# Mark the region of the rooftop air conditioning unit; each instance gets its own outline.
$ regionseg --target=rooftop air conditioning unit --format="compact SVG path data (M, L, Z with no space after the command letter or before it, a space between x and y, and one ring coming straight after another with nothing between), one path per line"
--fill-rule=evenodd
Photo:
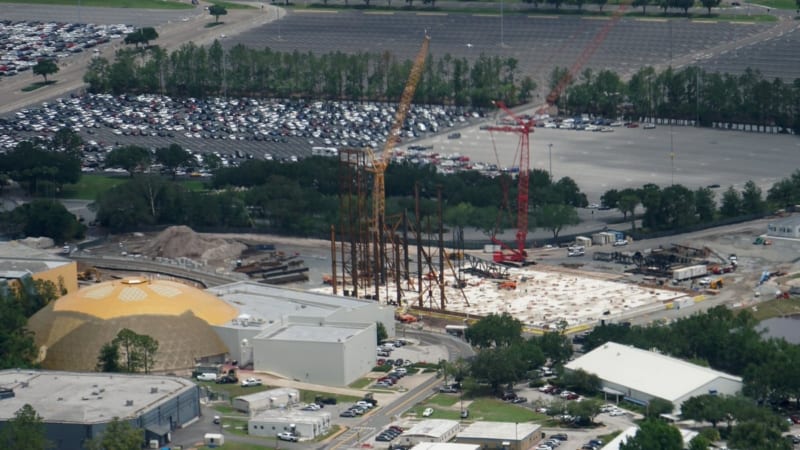
M134 403L133 400L126 400L125 405L126 406L133 406Z

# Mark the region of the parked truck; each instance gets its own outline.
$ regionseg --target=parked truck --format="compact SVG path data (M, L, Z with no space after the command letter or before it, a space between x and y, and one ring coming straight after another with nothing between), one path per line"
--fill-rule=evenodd
M705 276L709 273L706 265L694 265L692 266L678 268L673 270L672 275L673 281L683 281Z

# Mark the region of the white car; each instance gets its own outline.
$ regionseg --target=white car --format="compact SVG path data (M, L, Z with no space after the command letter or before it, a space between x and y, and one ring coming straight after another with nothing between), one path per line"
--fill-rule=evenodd
M620 416L625 414L625 412L619 409L613 409L607 413L611 416Z
M647 123L642 127L645 129L655 129L656 127L656 125L652 123Z
M217 374L213 373L202 373L197 376L197 380L202 381L215 381L217 377Z
M241 386L244 387L257 386L261 386L262 384L262 380L258 378L248 378L241 381Z
M618 240L614 242L613 246L623 246L628 245L628 241L626 240Z
M297 442L298 441L298 437L292 433L290 432L279 432L277 436L280 440L293 442Z
M431 408L429 407L424 410L422 414L424 418L425 417L430 417L433 413L434 412L433 408Z

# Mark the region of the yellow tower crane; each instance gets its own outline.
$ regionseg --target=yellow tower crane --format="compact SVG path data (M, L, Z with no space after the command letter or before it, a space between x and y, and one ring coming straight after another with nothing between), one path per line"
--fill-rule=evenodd
M423 42L415 59L407 82L404 88L395 116L394 121L389 133L380 157L376 157L371 148L366 149L372 166L368 170L374 174L373 197L373 209L372 228L378 234L385 223L385 172L390 161L394 149L400 139L400 133L414 96L415 91L421 77L428 51L430 38L426 32Z

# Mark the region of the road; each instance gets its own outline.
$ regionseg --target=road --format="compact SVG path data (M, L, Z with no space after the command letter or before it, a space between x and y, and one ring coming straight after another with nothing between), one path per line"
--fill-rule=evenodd
M101 270L106 269L128 272L139 272L163 274L197 282L205 287L211 287L248 279L247 277L237 273L230 273L226 274L191 268L177 265L163 264L153 261L137 259L130 257L90 256L82 252L78 253L73 252L69 258L97 268Z

